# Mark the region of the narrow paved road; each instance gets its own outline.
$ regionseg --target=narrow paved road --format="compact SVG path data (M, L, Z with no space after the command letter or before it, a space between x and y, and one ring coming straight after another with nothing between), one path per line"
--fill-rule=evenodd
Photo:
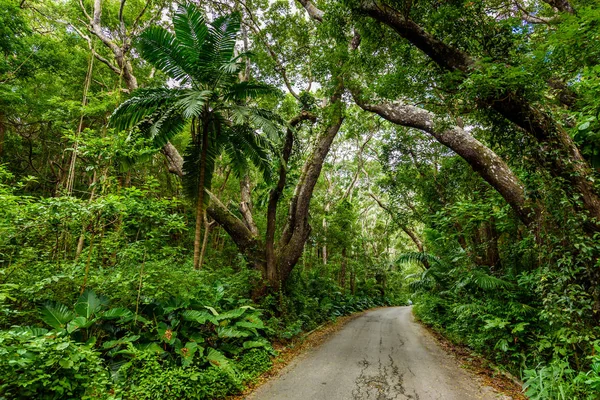
M248 400L277 400L281 399L300 400L384 400L391 399L402 400L409 399L418 400L441 399L446 400L499 399L492 389L480 385L476 377L461 368L456 360L444 352L425 329L413 321L410 307L395 307L370 311L352 321L325 343L286 367L280 376L260 387Z

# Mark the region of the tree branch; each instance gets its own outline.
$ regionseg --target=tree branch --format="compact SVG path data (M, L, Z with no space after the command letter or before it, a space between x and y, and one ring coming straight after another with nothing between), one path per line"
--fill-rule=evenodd
M319 22L322 22L324 14L324 12L316 7L310 0L298 0L307 12L310 17L315 20Z
M534 222L533 211L525 196L525 191L519 179L499 156L468 133L463 129L457 126L446 126L437 122L437 116L429 111L413 106L397 103L366 104L358 96L354 95L355 102L363 109L377 114L394 124L417 129L429 133L441 143L450 148L460 156L485 180L500 193L513 209L517 215L527 226Z
M401 230L406 233L416 246L419 252L423 252L424 248L423 244L419 237L407 226L399 221L395 217L392 211L388 206L384 204L382 200L377 197L376 195L369 191L369 196L374 199L377 204L384 210L389 214L393 221L397 223Z
M242 3L252 22L252 24L244 24L254 31L254 32L260 39L266 48L269 54L275 63L276 64L275 71L281 74L283 80L285 85L289 92L294 97L299 100L299 95L295 91L292 86L287 75L287 71L285 67L280 61L277 55L272 47L264 37L262 32L251 11L243 1Z
M211 191L207 190L206 191L210 198L210 203L207 209L208 215L215 220L218 224L224 228L242 253L250 258L255 263L257 259L262 258L261 251L262 247L258 237L254 235L240 219L232 213L229 210Z

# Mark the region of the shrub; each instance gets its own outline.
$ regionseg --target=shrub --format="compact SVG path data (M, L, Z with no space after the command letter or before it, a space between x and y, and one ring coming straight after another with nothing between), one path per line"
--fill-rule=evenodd
M110 376L101 359L100 354L93 349L93 342L82 344L74 342L67 335L57 335L38 328L18 328L7 331L0 331L0 395L7 398L20 399L82 399L105 398L109 397Z

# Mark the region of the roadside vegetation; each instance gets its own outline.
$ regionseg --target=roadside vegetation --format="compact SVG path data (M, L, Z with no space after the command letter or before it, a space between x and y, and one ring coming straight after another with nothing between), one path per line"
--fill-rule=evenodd
M0 391L0 399L215 399L238 393L272 366L273 343L284 344L341 316L374 307L414 303L414 315L451 340L468 347L524 381L523 391L532 399L600 399L600 209L599 175L600 9L596 0L300 1L23 0L0 0Z

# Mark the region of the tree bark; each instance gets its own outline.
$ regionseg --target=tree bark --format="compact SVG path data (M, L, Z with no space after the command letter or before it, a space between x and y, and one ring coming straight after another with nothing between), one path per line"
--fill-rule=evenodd
M194 241L194 256L193 263L194 269L200 269L201 236L202 226L204 219L204 204L205 182L206 163L207 157L208 139L209 133L206 123L202 130L201 146L201 153L199 170L198 193L196 212L195 234Z
M289 127L286 132L286 137L282 151L282 162L279 168L279 176L278 181L274 189L270 192L267 210L267 222L265 240L265 248L266 270L276 270L275 239L277 212L278 203L283 193L287 178L287 164L289 161L293 147L294 139L294 128L300 124L304 120L316 121L316 117L312 114L304 111L289 122Z
M310 0L298 0L302 5L305 9L311 18L319 22L322 22L323 18L324 12L316 7Z
M246 173L240 181L240 185L241 199L239 210L243 217L244 221L246 225L253 235L257 236L259 233L252 214L251 186L250 179Z
M548 4L552 7L562 12L565 12L570 14L574 14L574 10L572 6L569 1L565 0L541 0Z
M355 99L361 108L379 115L392 123L421 130L430 134L442 144L448 147L460 156L486 181L501 194L517 215L522 222L529 226L535 221L535 211L532 204L526 198L524 189L519 179L499 156L468 133L463 129L457 126L437 126L435 114L420 108L399 103L365 104L355 95Z
M207 211L208 215L216 221L227 233L236 245L238 249L247 259L250 265L261 271L265 271L264 245L257 236L253 235L243 221L235 215L213 194L207 190L206 191L210 198L210 202Z
M268 271L267 275L269 283L284 282L288 277L301 255L305 243L310 233L310 226L308 222L308 211L314 188L320 175L324 161L329 152L331 145L341 126L343 121L341 95L343 89L340 85L331 99L331 106L333 110L329 124L318 140L315 149L305 164L289 208L287 223L282 233L276 255L278 271Z
M267 286L276 290L286 281L301 255L311 230L308 221L308 213L310 201L324 162L333 141L343 121L341 95L343 87L340 85L332 97L330 106L333 110L329 123L319 138L312 153L305 164L295 189L294 196L290 202L287 221L279 240L275 242L275 229L277 205L286 182L287 168L283 163L280 167L278 183L270 195L267 213L267 231L265 243L261 242L242 220L229 211L215 196L211 194L211 203L207 210L210 216L222 226L251 265L262 272L265 288L257 288L256 293L262 294L267 291ZM282 156L286 163L289 159L293 145L293 133L290 128L287 133ZM310 113L305 113L290 122L292 126L306 119L314 119Z

